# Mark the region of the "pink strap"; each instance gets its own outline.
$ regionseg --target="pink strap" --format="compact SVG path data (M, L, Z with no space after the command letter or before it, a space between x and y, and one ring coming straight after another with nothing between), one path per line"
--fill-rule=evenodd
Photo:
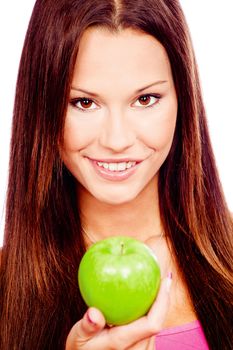
M198 320L193 322L180 326L173 327L165 329L158 334L155 338L155 342L156 350L209 350L209 349L203 330L199 321Z

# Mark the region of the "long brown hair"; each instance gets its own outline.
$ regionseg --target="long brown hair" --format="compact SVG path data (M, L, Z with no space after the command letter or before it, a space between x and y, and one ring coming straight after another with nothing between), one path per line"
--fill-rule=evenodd
M232 220L223 196L209 137L195 59L190 38L184 16L177 0L59 0L37 0L32 15L26 36L19 69L14 109L5 231L0 278L0 348L6 350L63 349L67 335L73 324L81 318L86 308L79 293L76 280L77 268L85 249L79 212L75 195L75 180L63 165L58 153L58 144L62 142L65 117L73 72L81 35L89 26L103 26L115 33L122 29L133 28L152 35L160 41L165 48L169 57L178 98L178 115L174 141L168 157L160 170L159 181L159 198L161 217L182 274L211 349L232 350L233 338L233 267Z

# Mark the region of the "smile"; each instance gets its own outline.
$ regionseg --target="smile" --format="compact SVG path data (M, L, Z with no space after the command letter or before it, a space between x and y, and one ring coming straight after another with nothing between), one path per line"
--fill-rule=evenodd
M136 165L136 162L132 162L128 161L130 162L111 163L101 162L97 162L98 166L103 167L105 169L107 169L114 172L119 171L123 171L132 167Z
M119 162L103 162L89 159L90 162L96 173L102 178L106 180L115 181L123 181L127 179L133 175L137 170L140 165L141 164L135 161Z

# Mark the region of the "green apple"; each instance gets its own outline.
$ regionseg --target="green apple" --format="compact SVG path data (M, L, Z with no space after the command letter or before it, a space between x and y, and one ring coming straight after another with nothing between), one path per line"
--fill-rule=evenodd
M102 312L106 320L107 324L116 325L121 325L129 323L139 318L147 313L155 299L159 289L161 277L160 269L156 258L151 249L143 243L130 237L124 236L115 236L100 241L91 246L84 255L80 263L78 273L78 281L81 294L86 304L97 308Z

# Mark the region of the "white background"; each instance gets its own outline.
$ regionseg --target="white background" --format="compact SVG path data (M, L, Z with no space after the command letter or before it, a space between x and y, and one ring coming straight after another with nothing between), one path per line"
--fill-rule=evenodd
M206 108L213 145L222 183L229 207L233 212L233 187L231 181L233 177L233 164L232 160L233 140L233 46L232 35L233 31L232 12L232 0L224 0L220 2L216 0L180 0L182 5L189 25L197 58ZM0 246L2 242L4 220L4 209L7 175L11 120L13 105L15 85L19 61L24 38L30 15L34 4L34 0L12 1L1 1L0 6L0 118Z

